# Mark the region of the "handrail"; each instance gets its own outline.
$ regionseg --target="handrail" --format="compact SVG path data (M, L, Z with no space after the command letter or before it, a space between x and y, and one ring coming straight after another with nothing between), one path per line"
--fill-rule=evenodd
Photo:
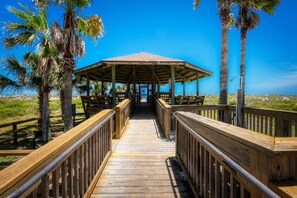
M176 114L177 113L173 113L174 118L188 131L203 144L206 146L219 157L222 161L224 163L236 174L238 173L240 174L247 180L259 189L263 193L267 196L270 197L276 197L274 198L280 197L260 181L240 166L234 161L221 151L217 148L210 142L197 133L192 129L185 124Z
M153 104L155 111L156 114L159 122L164 133L166 138L168 139L170 138L171 124L171 106L166 103L163 99L159 99L154 96L153 97Z
M135 105L135 95L131 100L127 99L125 99L115 107L114 106L114 110L116 114L116 138L118 139L121 137L127 123L134 109Z
M49 193L49 186L52 186L51 190L54 195L59 197L59 181L62 181L62 197L77 195L83 196L88 192L90 188L94 187L93 181L99 178L98 174L104 167L111 153L111 135L112 131L114 111L110 110L104 110L96 115L45 145L0 172L0 197L14 197L30 195L36 196L41 192L43 196L47 197Z
M297 137L297 112L289 111L284 111L269 109L262 109L247 107L243 107L243 128L244 128L260 133L272 136L279 137ZM233 125L237 125L236 110L235 106L225 105L204 105L196 106L176 105L172 105L172 112L179 111L183 111L190 112L210 118L216 120L225 122Z

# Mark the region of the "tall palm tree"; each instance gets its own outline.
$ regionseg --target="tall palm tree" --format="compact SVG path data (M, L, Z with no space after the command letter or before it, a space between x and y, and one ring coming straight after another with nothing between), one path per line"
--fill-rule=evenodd
M51 138L50 130L49 111L49 94L50 90L49 81L49 77L50 71L55 59L56 52L53 46L50 41L50 37L48 25L46 17L46 11L42 8L36 9L35 12L31 11L27 6L20 4L21 10L13 7L8 7L7 10L17 16L20 22L6 22L4 27L8 35L5 35L4 40L4 46L7 48L11 48L15 46L25 46L29 45L33 46L37 46L38 54L39 58L38 59L37 67L39 75L41 75L43 80L42 83L43 100L42 121L42 140L46 142Z
M101 19L96 15L92 15L88 18L84 18L79 15L79 11L83 9L88 6L91 0L66 0L62 1L58 0L36 0L35 3L39 5L48 5L49 3L53 3L59 6L65 10L63 25L63 29L56 23L52 23L52 28L51 34L56 47L63 56L64 74L64 99L63 101L65 105L64 110L64 131L66 131L73 127L72 116L71 118L72 89L73 85L72 80L72 76L74 68L76 63L74 58L83 56L85 48L82 36L89 36L95 39L102 34L103 30L103 25Z
M258 14L255 12L258 10L262 10L267 13L269 14L273 14L275 6L281 1L277 0L264 0L260 1L258 0L240 1L238 0L234 3L237 3L239 8L237 18L235 23L235 27L240 29L240 38L241 42L240 55L240 74L241 80L240 85L243 90L243 94L245 91L245 63L246 47L246 43L247 31L252 29L256 27L259 23L260 19ZM243 106L245 102L244 98L243 97Z
M37 73L38 55L35 53L28 53L23 56L24 61L22 62L17 60L17 58L13 56L3 58L2 62L3 70L7 71L11 77L5 76L0 74L0 92L6 90L15 92L20 91L24 88L28 88L35 89L38 95L38 123L41 127L42 119L42 107L43 100L42 83L42 79Z
M228 82L228 29L229 27L232 23L233 19L231 13L231 8L232 0L217 0L217 6L219 9L219 15L221 23L222 28L221 33L221 48L220 69L220 90L219 103L222 104L227 104ZM200 0L194 0L194 7L195 9L199 6Z

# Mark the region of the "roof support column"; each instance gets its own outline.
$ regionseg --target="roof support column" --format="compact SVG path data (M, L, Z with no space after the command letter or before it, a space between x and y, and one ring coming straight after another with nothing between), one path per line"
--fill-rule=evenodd
M136 73L135 75L136 69L134 65L133 68L133 92L135 97L136 91Z
M196 95L199 96L199 74L196 74Z
M155 73L154 66L152 66L152 95L156 94L155 93Z
M175 70L173 64L171 67L171 104L174 105L175 103Z
M186 90L185 81L182 82L183 86L183 96L187 95L186 94Z
M116 96L115 91L116 93L115 86L115 68L116 70L115 65L112 65L112 106L115 107L116 105L116 98L115 98Z
M158 82L158 86L157 91L159 95L160 92L160 88L161 84L159 83Z
M87 76L87 96L91 95L90 94L90 79L88 74Z
M104 81L101 81L101 95L104 95Z

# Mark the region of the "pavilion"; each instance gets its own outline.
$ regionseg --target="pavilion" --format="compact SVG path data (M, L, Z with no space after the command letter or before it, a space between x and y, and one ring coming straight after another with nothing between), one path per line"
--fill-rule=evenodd
M144 52L140 53L106 59L105 59L93 64L77 70L73 73L77 76L85 77L89 88L89 80L105 82L112 82L112 104L115 105L115 83L126 83L128 91L130 92L130 85L133 85L133 93L136 94L136 84L143 84L147 85L151 84L151 89L147 88L147 93L153 95L155 94L157 84L157 92L160 92L160 85L168 83L170 84L170 96L174 103L175 89L175 82L183 82L183 95L185 95L185 82L190 82L196 80L196 95L199 95L199 79L211 75L212 73L208 71L183 60L165 57ZM90 93L88 88L87 96Z

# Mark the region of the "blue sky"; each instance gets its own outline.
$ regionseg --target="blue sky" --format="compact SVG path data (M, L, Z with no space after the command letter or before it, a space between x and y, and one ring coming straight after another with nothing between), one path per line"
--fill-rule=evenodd
M200 85L200 93L205 94L219 94L220 43L220 35L221 27L217 12L216 1L202 0L198 9L193 11L192 0L124 0L94 0L90 7L84 10L83 15L96 14L102 18L105 31L104 36L95 43L90 39L86 39L86 53L84 57L77 60L77 69L106 58L141 52L146 52L185 60L213 72L213 76L202 79ZM247 40L246 71L246 93L251 94L297 94L297 13L295 9L297 5L297 0L286 0L276 7L276 14L270 15L260 12L261 23L255 29L248 32ZM238 30L231 28L229 32L229 79L239 75L240 39ZM7 1L1 2L0 13L0 21L11 21L16 19L4 8L8 5L18 6L16 2L20 2L27 5L31 5L31 0L19 0L21 1ZM14 54L20 57L29 48L15 48L11 50L5 50L1 43L0 50L1 56ZM49 21L55 20L62 21L63 13L61 9L51 7L48 11ZM234 93L239 86L239 79L234 79L228 86L229 93ZM195 93L195 83L188 83L187 88L187 93ZM181 93L181 87L177 85L177 93Z

